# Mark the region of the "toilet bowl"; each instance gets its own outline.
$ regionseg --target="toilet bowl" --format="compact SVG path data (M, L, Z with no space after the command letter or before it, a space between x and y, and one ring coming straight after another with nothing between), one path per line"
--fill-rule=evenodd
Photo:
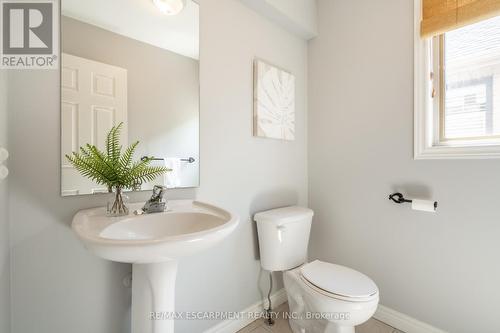
M294 333L310 332L318 333L322 332L335 333L354 333L354 327L363 323L373 316L377 308L379 297L378 289L371 279L356 271L346 267L318 261L314 261L294 269L286 271L283 276L291 314L289 318L291 328ZM331 285L322 285L322 282L330 282ZM313 270L310 276L307 273Z
M305 208L293 206L258 213L253 217L257 223L262 268L271 271L282 271L290 309L288 316L290 325L294 333L355 333L354 327L367 321L375 313L379 300L379 291L375 283L367 276L357 271L347 267L317 260L307 263L307 248L313 214L312 210Z

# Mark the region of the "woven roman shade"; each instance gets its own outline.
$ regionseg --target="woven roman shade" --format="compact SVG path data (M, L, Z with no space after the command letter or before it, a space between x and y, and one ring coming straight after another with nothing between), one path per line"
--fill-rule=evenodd
M500 0L422 0L422 10L421 37L430 37L444 33L449 31L455 29L484 20L500 15Z

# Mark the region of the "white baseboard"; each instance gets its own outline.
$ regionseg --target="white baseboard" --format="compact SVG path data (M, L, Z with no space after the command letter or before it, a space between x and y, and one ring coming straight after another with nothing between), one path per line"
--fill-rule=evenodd
M247 318L243 315L242 318L231 320L226 320L207 330L203 333L234 333L240 330L248 325L255 320L252 318ZM283 303L287 302L287 296L284 288L280 290L271 295L271 301L274 309ZM263 312L268 305L267 299L264 301L258 302L243 310L242 313L258 313Z
M374 318L391 326L406 333L447 333L447 332L439 329L406 315L379 304L378 308L374 316ZM235 333L253 322L254 319L243 317L237 319L224 321L205 331L204 333ZM284 288L271 295L271 299L274 309L287 301L287 296ZM264 301L258 302L243 310L242 313L256 313L263 312L266 307L267 309L267 299Z
M374 316L374 318L391 326L406 333L448 333L444 331L427 324L411 317L379 304L378 308Z

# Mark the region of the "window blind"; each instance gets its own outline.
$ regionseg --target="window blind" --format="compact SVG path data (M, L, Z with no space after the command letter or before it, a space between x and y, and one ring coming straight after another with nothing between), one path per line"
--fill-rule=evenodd
M421 37L431 37L437 35L484 20L500 15L500 0L422 0L422 10Z
M448 32L444 40L444 65L446 69L443 74L445 83L443 96L444 100L444 107L440 110L443 123L441 140L468 139L486 139L500 136L500 103L494 103L500 99L500 16Z

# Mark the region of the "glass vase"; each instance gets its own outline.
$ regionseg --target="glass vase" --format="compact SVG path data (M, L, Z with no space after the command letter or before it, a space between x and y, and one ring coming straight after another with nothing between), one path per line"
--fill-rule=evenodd
M123 189L120 187L115 187L113 192L111 192L107 204L107 216L114 217L120 216L124 216L129 214L129 210L127 206L129 202L128 196L123 193Z

